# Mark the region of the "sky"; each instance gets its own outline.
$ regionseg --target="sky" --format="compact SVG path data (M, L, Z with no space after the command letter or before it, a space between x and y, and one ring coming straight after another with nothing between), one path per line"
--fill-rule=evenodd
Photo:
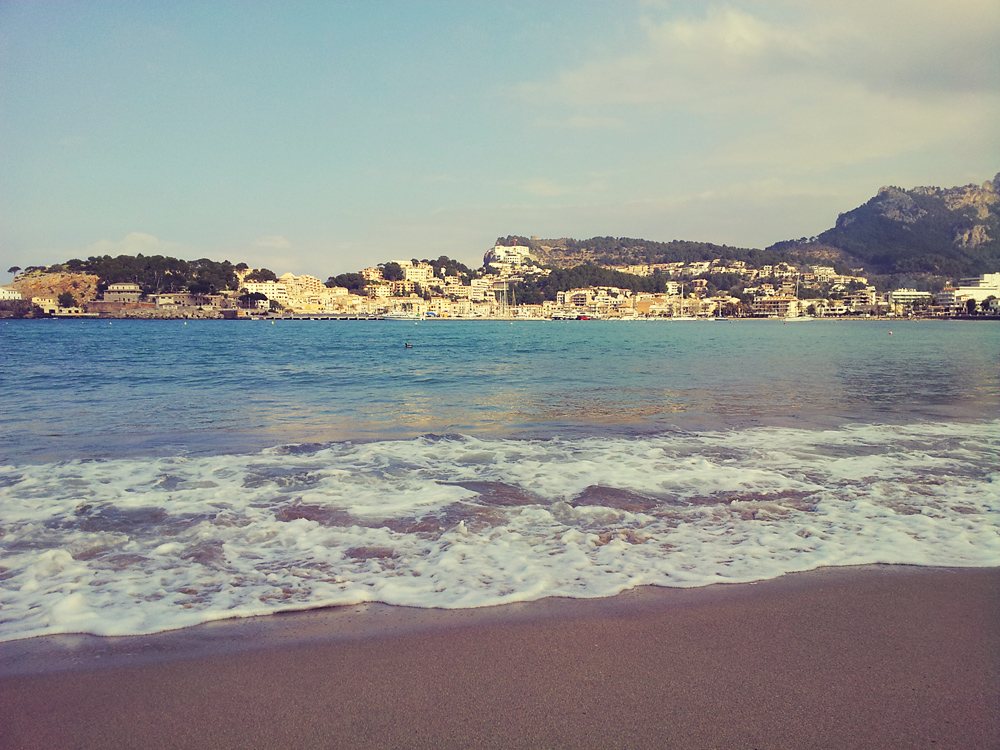
M584 238L599 235L693 240L752 247L820 233L883 187L983 183L1000 171L1000 7L996 0L740 0L712 3L659 0L330 0L325 2L0 0L0 281L8 267L57 263L74 257L137 252L248 263L322 278L392 259L450 256L476 266L499 235Z

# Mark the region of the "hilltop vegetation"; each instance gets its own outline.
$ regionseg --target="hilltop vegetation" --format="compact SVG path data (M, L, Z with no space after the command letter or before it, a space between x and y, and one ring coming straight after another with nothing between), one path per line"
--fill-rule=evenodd
M952 188L920 187L909 190L893 187L882 188L877 195L863 205L839 216L834 227L812 239L779 243L768 249L793 254L823 248L839 253L846 264L864 267L870 274L904 278L934 277L955 278L1000 270L1000 173L994 179L980 186L972 185Z
M124 255L112 256L91 256L85 260L75 259L43 269L49 273L60 273L90 274L99 277L101 292L111 283L130 282L138 283L145 294L178 292L186 290L196 294L205 294L235 288L237 282L236 271L237 267L247 268L245 264L234 266L228 260L220 262L204 259L188 261L161 255L147 256L139 254L135 256Z
M754 266L777 263L787 259L787 255L777 251L719 245L711 243L677 240L662 242L636 238L603 236L580 240L571 238L541 239L510 235L498 239L496 244L509 245L519 244L529 247L534 255L545 265L563 268L586 264L621 265L634 265L679 262L695 262L715 259L740 260Z

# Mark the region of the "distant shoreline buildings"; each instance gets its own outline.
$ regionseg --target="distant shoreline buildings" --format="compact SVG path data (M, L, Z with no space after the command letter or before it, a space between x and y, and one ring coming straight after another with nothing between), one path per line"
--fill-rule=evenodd
M936 294L907 288L880 292L859 269L849 274L838 273L832 266L779 263L753 268L744 261L721 258L705 261L599 266L636 279L655 279L657 292L604 284L584 285L555 292L554 299L519 301L516 294L554 273L541 265L528 246L497 244L485 254L482 270L465 272L429 261L395 260L346 275L357 285L352 289L308 275L274 274L266 270L235 266L235 288L208 293L147 291L137 282L102 283L96 276L34 269L17 275L11 285L0 288L0 310L29 308L31 314L66 317L169 318L343 317L354 318L543 319L592 318L629 319L911 317L945 317L960 314L998 315L1000 304L1000 272L962 280ZM719 289L712 281L722 277L734 283L727 289ZM24 291L42 288L62 291L24 295Z

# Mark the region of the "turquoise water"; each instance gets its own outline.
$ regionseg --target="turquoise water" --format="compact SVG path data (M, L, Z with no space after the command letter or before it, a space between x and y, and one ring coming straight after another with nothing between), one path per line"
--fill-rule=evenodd
M553 596L606 597L637 585L688 586L759 580L823 566L887 563L964 566L1000 564L1000 325L950 322L632 322L368 321L203 322L197 321L0 321L0 410L0 640L71 631L109 635L153 632L223 618L369 601L424 607L474 607Z
M150 454L231 452L287 442L393 438L432 433L487 434L501 436L646 434L675 429L785 425L821 426L846 422L972 419L1000 415L1000 325L955 323L813 322L784 325L769 321L676 323L566 322L291 322L68 321L15 321L0 325L0 396L5 422L3 453L15 461Z

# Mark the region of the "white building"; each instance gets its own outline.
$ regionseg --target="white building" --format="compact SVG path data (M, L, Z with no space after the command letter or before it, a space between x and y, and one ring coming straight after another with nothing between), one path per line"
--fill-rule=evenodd
M556 302L560 307L573 309L585 312L604 314L619 313L624 309L633 309L632 294L630 290L613 287L589 287L557 292Z
M494 299L493 288L493 280L489 278L479 278L470 280L469 291L469 299L475 302L483 302L489 299Z
M869 314L878 312L878 295L874 287L867 287L845 295L843 301L851 313L856 314Z
M271 281L263 282L244 282L243 287L247 293L252 294L256 293L263 294L270 301L276 302L285 307L289 306L289 293L287 287L282 283Z
M484 254L484 265L490 265L501 271L512 271L530 264L533 259L528 246L510 246L496 245Z
M890 305L897 305L905 307L911 307L917 304L929 304L933 302L934 296L931 292L925 291L919 291L907 288L903 288L888 292L888 301Z
M757 297L752 301L751 306L754 315L760 317L770 317L774 318L797 317L801 315L800 300L792 296L777 296Z
M23 296L18 291L8 287L0 287L0 301L15 301L22 300Z
M394 261L401 266L404 274L404 280L423 285L427 284L435 279L433 266L428 263L419 262L415 264L411 261L407 260Z
M699 276L709 272L712 265L712 261L693 261L686 264L684 268L683 275L691 277Z
M992 296L1000 300L1000 273L990 273L979 277L962 279L957 287L947 286L933 296L935 303L946 308L956 308L965 304L967 300L972 299L978 304Z
M46 314L50 315L56 313L60 308L56 299L45 297L32 297L31 301L33 305L41 309Z
M471 295L472 286L462 284L461 279L455 276L447 276L439 281L437 284L441 289L444 295L455 299L469 299Z
M809 268L815 276L817 281L821 283L825 283L832 282L834 278L838 275L835 269L830 266L818 265L814 265Z
M960 302L969 299L974 299L978 304L992 296L1000 299L1000 273L989 273L976 278L961 279L955 293L956 299Z
M268 295L269 299L274 299L287 307L298 310L307 308L316 300L322 297L327 288L319 278L305 274L297 276L290 273L286 273L278 277L277 283L284 286L287 299L287 302Z

